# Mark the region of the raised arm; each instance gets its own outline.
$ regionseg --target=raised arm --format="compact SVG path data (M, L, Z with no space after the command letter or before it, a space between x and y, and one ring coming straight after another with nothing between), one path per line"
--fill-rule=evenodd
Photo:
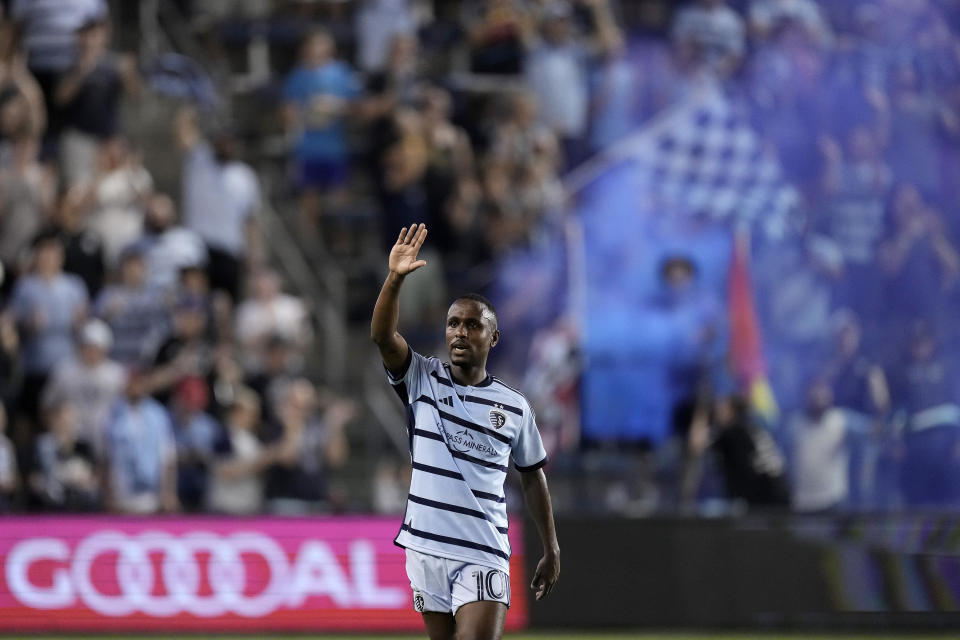
M386 368L392 373L401 373L401 369L406 362L409 347L404 339L398 332L399 300L400 288L406 275L425 265L427 261L416 258L427 235L427 230L425 224L418 224L401 230L397 240L389 255L389 273L383 285L375 305L371 325L371 339L377 345Z
M521 482L525 501L528 511L536 526L543 549L543 556L537 566L531 585L538 601L550 593L559 577L560 567L560 552L556 533L551 501L544 472L541 468L530 472L521 472Z

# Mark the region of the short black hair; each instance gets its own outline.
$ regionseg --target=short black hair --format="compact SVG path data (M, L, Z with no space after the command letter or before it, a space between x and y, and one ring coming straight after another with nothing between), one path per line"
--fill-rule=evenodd
M484 296L478 293L471 292L459 296L453 301L454 303L461 300L472 300L484 306L493 314L496 324L498 324L497 312L492 302Z
M45 245L55 244L63 248L64 242L56 228L50 227L46 227L34 236L31 245L34 250Z
M690 273L692 279L698 277L698 270L696 262L688 256L683 254L672 254L666 256L660 261L659 268L660 277L664 279L672 268L681 267L687 269Z

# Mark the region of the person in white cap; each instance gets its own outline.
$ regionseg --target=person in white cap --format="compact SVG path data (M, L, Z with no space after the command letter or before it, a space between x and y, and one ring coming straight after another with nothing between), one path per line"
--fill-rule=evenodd
M78 421L78 436L93 444L96 451L102 451L103 437L109 409L122 393L125 385L126 375L123 366L107 357L113 342L111 330L106 323L95 318L86 322L80 329L77 340L77 357L63 361L57 365L44 391L42 403L44 407L68 401L76 408Z

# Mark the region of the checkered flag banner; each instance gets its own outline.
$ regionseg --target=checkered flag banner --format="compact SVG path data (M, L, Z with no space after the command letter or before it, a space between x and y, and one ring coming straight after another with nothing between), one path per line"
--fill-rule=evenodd
M640 130L568 174L564 181L569 193L577 193L607 169L626 163L636 166L643 178L640 184L650 190L663 210L691 214L705 214L715 219L728 221L735 226L760 227L772 238L782 237L787 231L791 213L799 202L798 192L784 178L775 159L765 152L762 143L745 118L714 85L699 90L688 100L664 112Z

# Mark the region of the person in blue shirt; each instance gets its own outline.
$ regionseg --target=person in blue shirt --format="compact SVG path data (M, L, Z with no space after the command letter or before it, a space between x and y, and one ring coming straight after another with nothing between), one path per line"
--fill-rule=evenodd
M328 192L335 197L342 194L348 175L348 150L345 127L346 115L352 101L359 96L360 86L352 68L346 63L335 58L335 44L333 38L324 30L314 30L307 35L301 47L300 62L287 78L283 90L283 115L286 129L296 135L294 157L298 172L297 181L302 192L301 209L303 222L313 226L317 223L320 213L320 196Z
M160 512L173 512L179 510L177 495L177 459L175 438L169 414L165 407L147 394L146 378L142 372L134 370L130 373L125 396L113 406L106 430L107 449L106 498L108 509L115 512L133 514L152 514Z
M20 353L24 374L22 390L19 400L19 414L31 424L39 418L39 403L40 395L54 366L59 362L74 357L74 331L86 319L88 304L87 289L80 278L63 272L64 246L55 231L44 231L33 240L32 271L18 280L12 292L9 307L19 332Z

